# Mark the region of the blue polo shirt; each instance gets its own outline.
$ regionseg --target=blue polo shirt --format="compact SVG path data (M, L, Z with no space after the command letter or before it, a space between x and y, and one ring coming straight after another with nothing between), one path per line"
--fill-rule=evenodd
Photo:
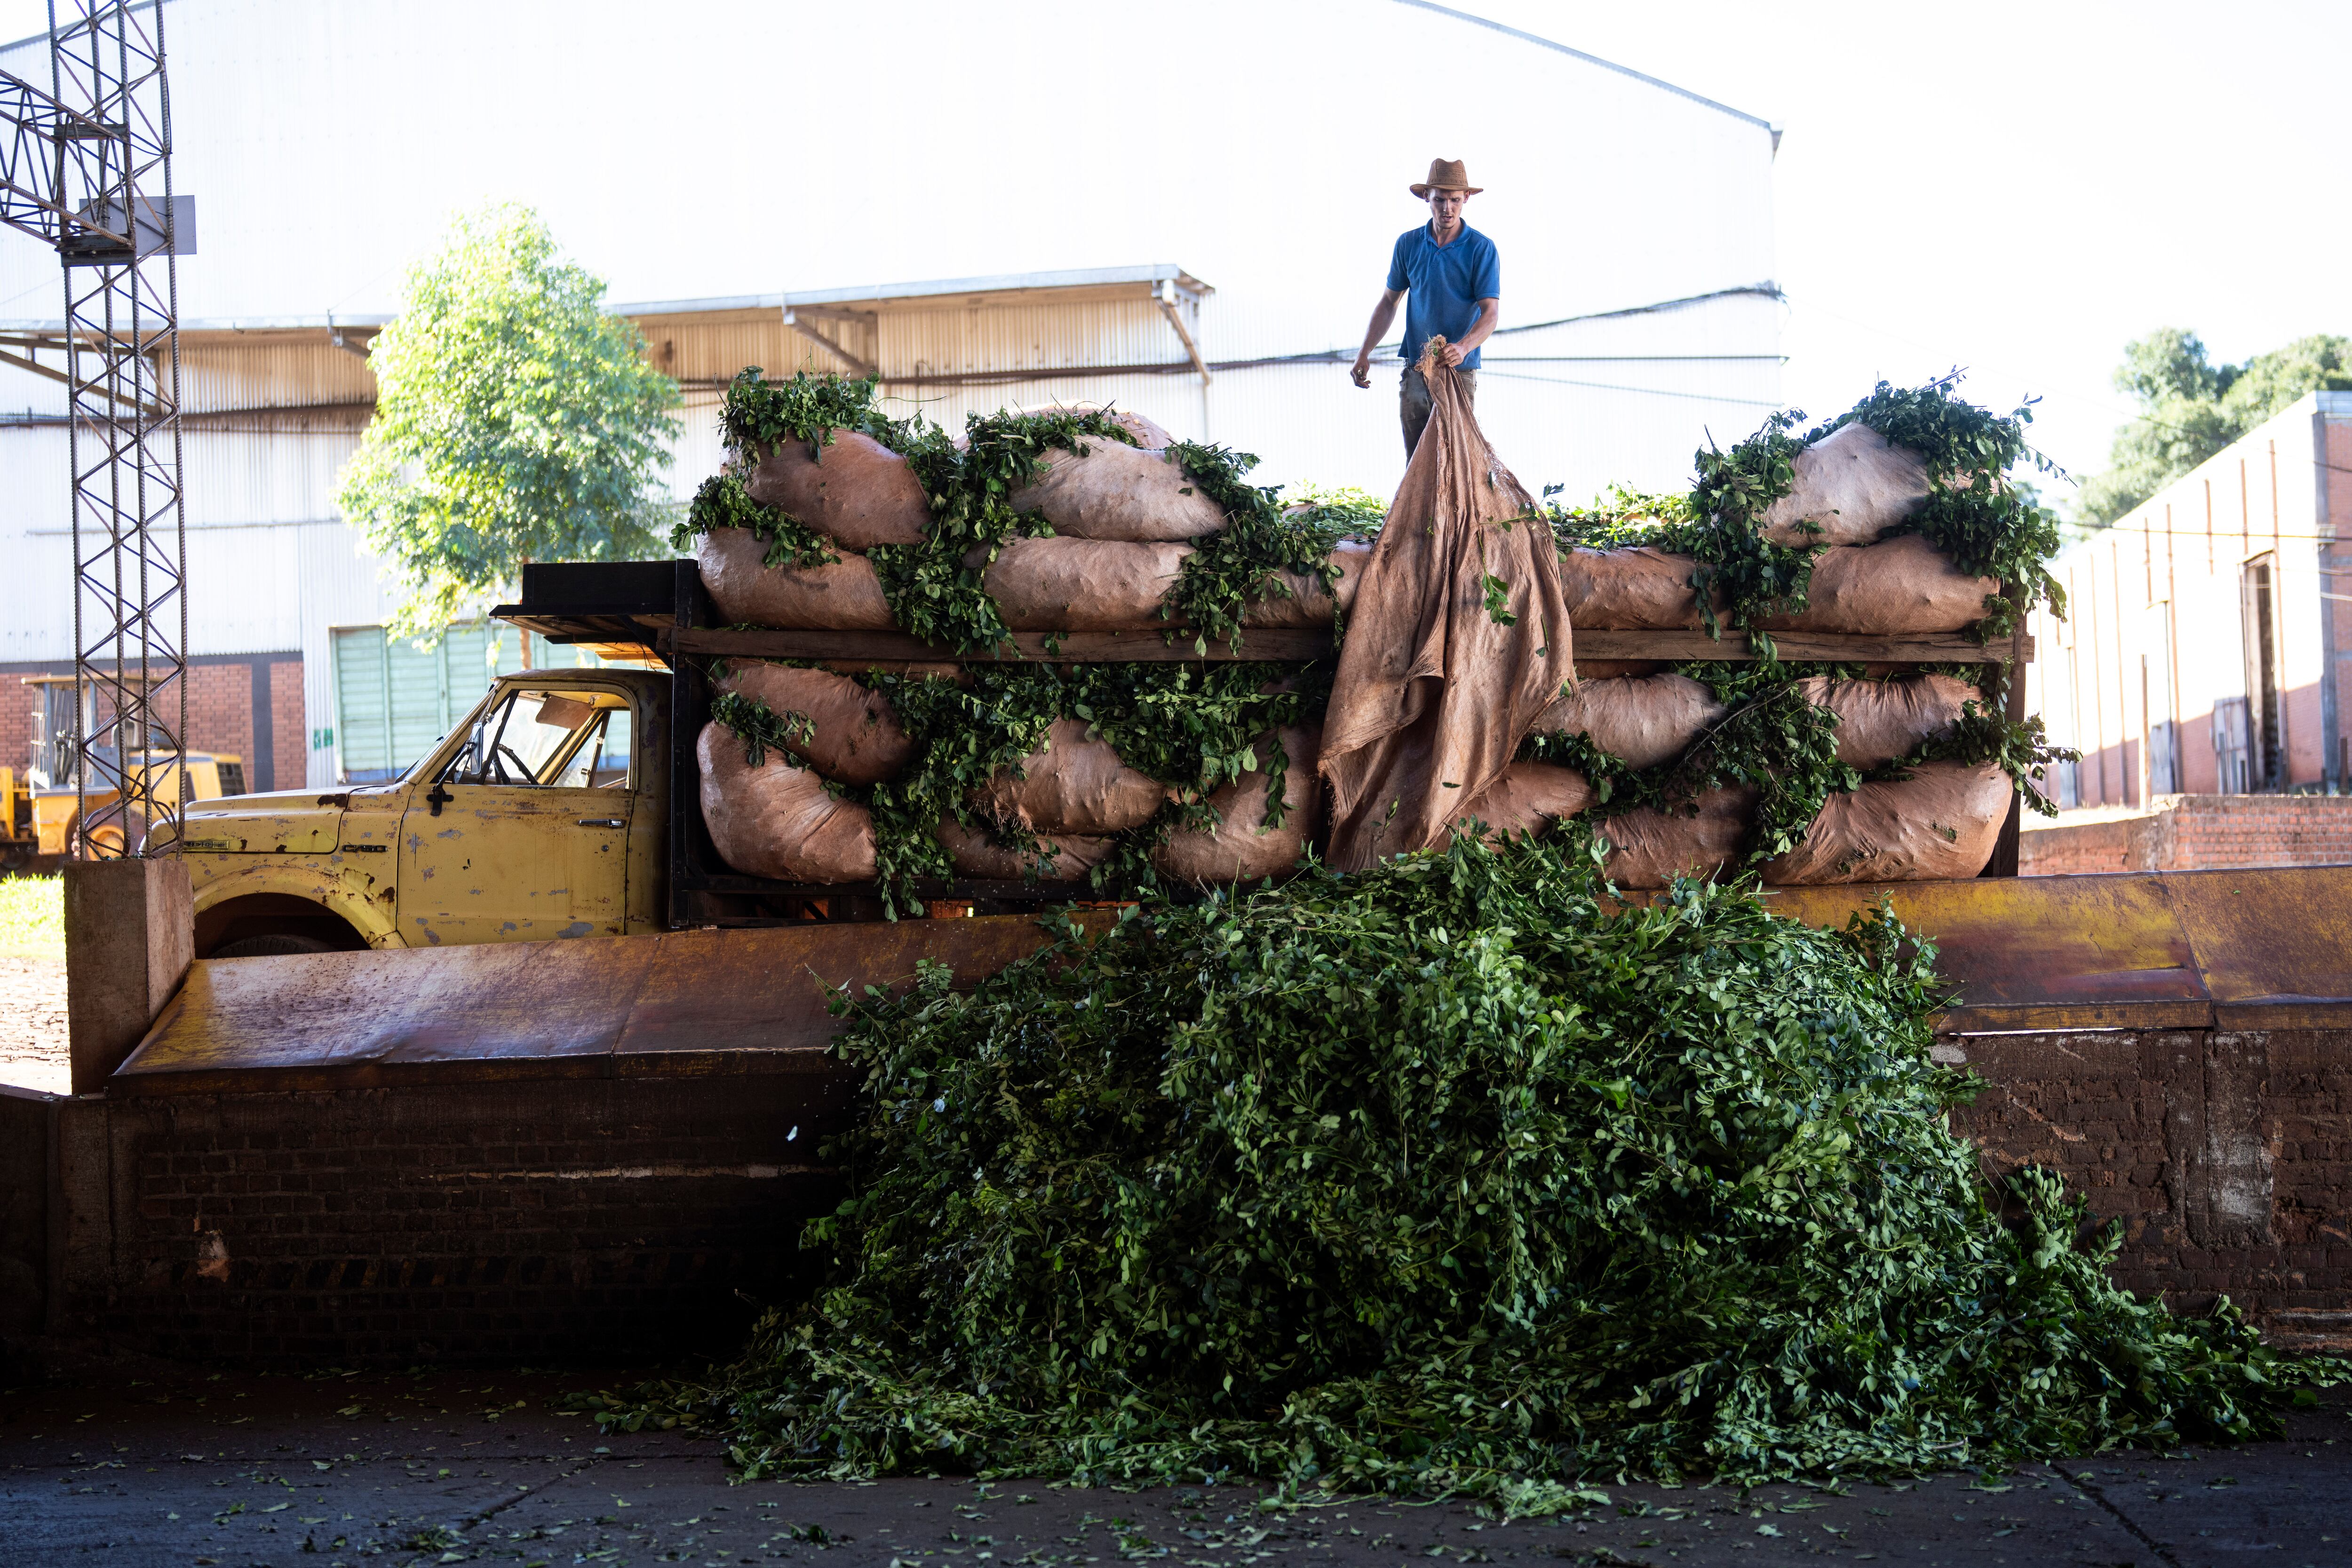
M1418 363L1427 340L1443 334L1449 342L1458 342L1477 320L1477 300L1499 297L1499 257L1491 239L1465 224L1452 243L1440 247L1425 224L1401 236L1395 244L1386 288L1409 294L1402 357L1407 364ZM1474 350L1464 361L1464 368L1476 369L1480 353Z

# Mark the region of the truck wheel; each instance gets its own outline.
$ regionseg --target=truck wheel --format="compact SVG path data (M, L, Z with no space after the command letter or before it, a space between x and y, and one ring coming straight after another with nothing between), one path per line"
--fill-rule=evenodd
M336 951L332 944L318 938L292 933L264 933L241 938L224 944L208 954L214 959L320 952Z

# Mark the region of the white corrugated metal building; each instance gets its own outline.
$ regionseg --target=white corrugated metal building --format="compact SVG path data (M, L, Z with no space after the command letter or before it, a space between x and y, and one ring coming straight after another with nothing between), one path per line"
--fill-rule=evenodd
M165 0L181 189L197 196L199 251L181 270L194 683L252 693L245 743L276 728L276 783L320 784L397 764L492 655L478 641L429 656L383 642L385 588L331 499L373 399L364 342L395 307L404 266L436 245L451 212L496 198L529 201L612 292L646 333L649 356L684 386L688 418L668 486L682 497L719 464L714 412L723 384L746 364L878 372L890 394L952 426L969 410L1087 400L1139 408L1178 433L1261 454L1259 479L1392 486L1402 467L1391 361L1369 395L1346 376L1396 236L1425 215L1403 188L1436 155L1463 158L1486 188L1467 215L1502 250L1504 331L1486 345L1479 412L1497 447L1527 483L1678 485L1703 439L1737 439L1780 401L1769 123L1636 72L1423 0L1278 9L1213 0L1167 20L1055 3L1023 7L1017 24L958 7L908 14L682 0L654 20L615 0L424 1L392 8L350 0ZM0 362L0 533L12 560L0 606L0 763L18 751L13 673L58 668L71 655L65 438L56 383ZM55 366L56 263L30 243L0 237L0 353ZM0 48L0 64L38 75L43 41ZM928 273L946 283L856 283Z

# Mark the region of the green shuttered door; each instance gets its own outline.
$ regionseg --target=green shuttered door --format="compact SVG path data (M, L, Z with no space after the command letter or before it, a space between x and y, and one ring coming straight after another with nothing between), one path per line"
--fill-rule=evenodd
M519 630L474 623L452 627L434 648L421 649L404 638L388 637L382 626L336 629L332 635L339 777L347 784L380 783L398 776L469 712L495 676L523 669ZM572 668L597 661L569 647L557 648L534 636L531 655L533 668Z

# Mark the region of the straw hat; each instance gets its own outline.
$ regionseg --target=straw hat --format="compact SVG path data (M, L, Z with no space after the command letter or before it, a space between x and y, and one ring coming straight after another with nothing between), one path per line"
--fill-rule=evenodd
M1418 199L1426 197L1432 189L1459 191L1466 195L1479 194L1483 188L1469 185L1464 163L1460 161L1433 160L1425 183L1415 183L1409 187L1411 194Z

